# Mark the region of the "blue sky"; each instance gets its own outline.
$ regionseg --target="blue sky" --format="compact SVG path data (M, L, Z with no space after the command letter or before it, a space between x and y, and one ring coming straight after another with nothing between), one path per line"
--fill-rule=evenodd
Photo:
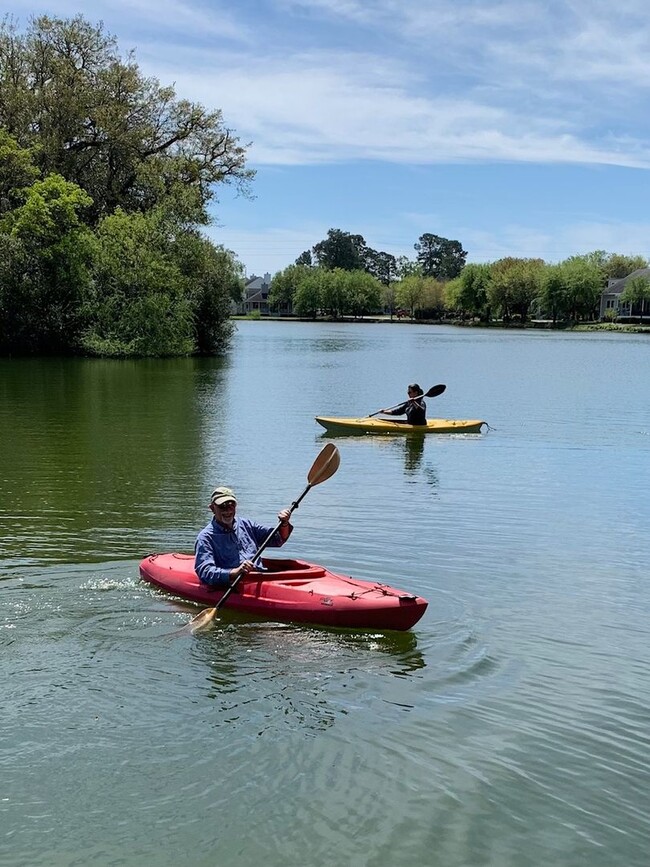
M31 15L70 17L78 13L114 34L123 53L133 49L142 71L176 87L176 94L222 110L225 122L249 147L249 166L257 170L250 200L222 187L210 236L235 252L249 275L280 270L336 227L363 236L372 248L414 258L413 245L425 231L461 241L470 261L485 262L508 255L541 257L550 262L595 249L650 256L650 17L642 0L535 0L230 0L92 0L51 0L42 5L10 0L3 7L24 26Z

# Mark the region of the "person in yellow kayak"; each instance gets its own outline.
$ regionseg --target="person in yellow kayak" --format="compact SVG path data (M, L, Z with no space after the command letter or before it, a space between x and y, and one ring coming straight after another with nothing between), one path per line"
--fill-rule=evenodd
M255 569L260 570L260 566L253 562L254 555L274 528L262 526L246 518L236 516L237 500L232 489L221 486L212 492L209 508L213 515L212 521L198 534L195 546L195 569L200 581L206 585L223 588L227 587L243 574ZM281 547L290 536L293 526L289 521L290 511L286 509L278 513L279 527L268 543L268 547Z
M413 425L426 425L426 404L422 396L424 393L420 385L416 383L408 384L407 394L409 399L394 409L382 409L381 412L388 415L407 415L405 420L400 419L396 422Z

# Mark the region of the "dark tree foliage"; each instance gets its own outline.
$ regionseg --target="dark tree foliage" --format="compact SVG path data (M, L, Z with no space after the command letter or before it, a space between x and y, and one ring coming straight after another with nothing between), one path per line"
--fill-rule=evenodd
M23 34L9 18L0 24L0 352L81 352L105 355L164 355L223 352L233 329L229 320L231 300L241 295L241 268L234 255L199 235L198 227L210 223L207 208L219 183L233 183L246 194L253 173L245 167L245 149L223 122L221 113L175 97L174 90L142 75L132 56L121 59L114 39L79 16L66 20L43 17L33 19Z
M319 267L331 270L338 268L348 271L360 270L364 269L366 258L367 247L364 238L360 235L353 235L338 229L330 229L326 239L314 245L313 252L316 262Z
M465 264L467 253L462 247L459 241L451 240L429 233L422 234L414 247L417 252L417 260L423 276L429 276L444 281L453 279L459 276Z
M295 261L295 265L303 265L308 267L312 267L312 255L310 250L307 250L299 255Z
M155 207L165 197L177 198L192 222L208 222L205 206L214 195L214 183L231 181L245 189L253 173L245 168L245 151L231 131L224 126L221 111L208 112L201 105L176 99L174 89L142 75L132 56L120 58L114 38L105 33L102 25L95 27L79 16L65 21L45 16L34 19L25 33L19 33L12 22L5 20L0 29L0 125L24 148L34 148L36 165L44 176L55 172L84 189L92 197L94 221L120 207L127 212Z
M397 277L397 273L398 267L396 258L391 254L385 252L368 249L366 259L365 270L379 281L385 286L389 286Z
M330 229L326 238L313 246L313 261L311 251L305 251L295 262L299 265L312 265L314 259L317 266L329 270L340 269L344 271L365 271L385 285L396 279L398 269L395 257L389 253L374 250L367 245L363 236L349 233L339 229Z

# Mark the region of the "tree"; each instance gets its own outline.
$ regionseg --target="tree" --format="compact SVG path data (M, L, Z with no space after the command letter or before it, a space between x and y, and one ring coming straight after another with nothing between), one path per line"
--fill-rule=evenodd
M322 305L321 296L322 273L320 269L313 269L306 273L300 281L295 293L293 303L294 311L297 315L315 319Z
M91 354L108 355L162 356L222 352L234 328L229 318L231 300L242 292L242 268L229 251L215 246L195 230L188 230L176 224L163 209L144 214L127 214L119 210L101 222L97 231L98 247L94 272L96 290L90 305L89 324L83 338L84 349Z
M167 233L163 231L164 216L156 211L145 214L128 214L118 209L116 213L102 220L97 230L98 248L95 270L96 293L91 305L91 322L83 337L84 348L91 354L148 356L189 354L196 348L192 331L192 309L184 289L182 273L172 254Z
M415 316L415 309L421 304L425 291L425 281L423 277L418 275L414 275L406 277L397 284L396 293L397 302L400 306L409 310L412 318Z
M39 171L33 162L33 155L31 151L20 147L16 141L0 128L0 214L20 205L24 197L22 190L36 181L39 176Z
M490 315L488 297L488 291L491 281L491 270L489 265L471 263L464 267L458 278L459 282L458 289L455 294L455 302L458 308L464 312L474 316L479 316L489 321Z
M91 287L91 268L94 255L93 235L83 223L80 215L93 204L91 198L76 185L66 182L61 176L52 175L22 191L23 203L0 217L0 233L4 234L2 246L8 259L5 263L3 283L0 287L0 349L21 352L70 352L77 348L78 337L83 325L86 305Z
M462 247L459 241L451 240L429 233L422 234L414 247L417 252L417 260L424 276L434 277L441 280L448 280L459 276L465 264L467 253Z
M234 324L230 318L231 304L241 300L243 293L243 267L232 252L221 246L216 246L196 231L190 230L178 230L171 250L184 281L186 294L191 304L192 314L193 350L204 355L222 354L234 330Z
M432 277L423 278L423 290L419 309L416 316L423 319L442 319L445 309L445 284Z
M311 267L313 263L312 260L312 255L310 250L307 250L302 253L298 257L295 262L296 265L301 265Z
M513 315L519 315L522 322L526 321L530 306L540 293L544 261L539 259L522 259L511 257L506 257L493 263L490 267L490 281L486 291L488 303L500 313L505 323L509 322Z
M624 304L629 304L632 316L635 305L639 305L639 311L640 321L643 322L643 318L645 303L650 301L650 281L647 277L641 276L637 276L628 280L619 300Z
M643 257L639 255L635 256L620 254L611 254L604 263L603 269L605 280L610 279L621 279L626 277L636 270L643 269L648 267L648 261Z
M323 313L335 319L346 313L350 309L348 276L349 272L339 268L333 270L320 268L320 306Z
M554 324L567 313L567 302L568 298L567 287L567 280L565 276L565 270L561 264L546 265L543 273L539 298L541 309L546 313L551 315Z
M347 292L347 311L355 316L361 316L379 311L381 307L381 291L382 287L379 281L366 271L354 271L346 273Z
M388 309L391 319L395 310L397 293L396 294L397 283L391 283L388 285L382 285L381 290L381 303L384 310Z
M566 313L574 320L596 318L596 313L603 286L602 265L592 253L582 256L572 256L565 260L561 264L566 294Z
M364 269L367 249L364 238L360 235L353 235L338 229L330 229L326 239L314 245L313 252L317 265L323 268L331 270L338 268L349 271Z
M366 252L366 259L365 270L385 286L389 286L391 282L395 280L397 276L397 260L393 255L382 251L376 251L368 248Z
M245 167L245 148L224 124L220 111L208 112L200 105L177 99L173 89L142 75L132 56L120 58L114 38L79 17L67 20L44 17L33 19L24 34L7 17L0 25L0 336L0 351L64 352L83 351L98 354L165 355L223 351L233 330L229 318L231 300L242 295L242 268L233 255L199 234L199 227L209 222L207 207L220 183L233 183L244 194L254 173Z
M105 34L102 24L95 28L80 15L67 20L43 16L32 20L26 33L19 34L14 24L6 19L0 27L0 125L24 148L34 148L36 164L43 174L57 173L86 190L93 200L92 219L96 222L119 207L126 213L151 209L166 199L174 200L185 219L204 224L208 222L206 206L214 196L216 183L232 183L245 192L254 173L245 167L245 149L225 125L220 111L208 112L201 105L176 99L174 90L143 76L131 55L121 60L114 37Z
M419 262L411 260L405 256L401 256L397 258L397 277L400 279L410 276L418 275L422 276L422 270Z
M303 279L311 271L310 267L303 264L296 263L275 274L271 282L268 300L269 304L276 308L283 308L291 309L297 289Z

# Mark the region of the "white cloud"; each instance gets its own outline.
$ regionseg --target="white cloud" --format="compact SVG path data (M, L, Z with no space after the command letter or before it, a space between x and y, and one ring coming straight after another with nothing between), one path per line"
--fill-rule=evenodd
M253 139L251 160L258 164L303 164L367 159L391 162L428 164L470 161L499 161L617 165L650 168L650 149L643 141L612 135L590 142L567 116L529 114L524 106L497 106L471 98L427 95L406 65L371 55L320 52L281 59L266 57L243 65L231 56L221 66L213 63L209 54L193 51L190 65L182 55L172 68L159 58L154 72L164 80L175 79L177 90L206 104L222 107L227 124L233 125L243 140Z
M401 0L261 0L253 18L248 7L183 0L99 0L91 12L114 30L119 23L118 41L125 50L134 44L141 67L165 83L175 82L178 94L224 110L224 118L244 142L252 140L251 160L260 165L284 165L363 160L424 164L493 161L616 165L646 168L650 166L645 100L650 73L650 35L645 8L638 0L622 0L614 6L601 0L551 0L544 6L536 0L438 0L434 3ZM50 0L51 14L71 15L76 9L70 0Z

